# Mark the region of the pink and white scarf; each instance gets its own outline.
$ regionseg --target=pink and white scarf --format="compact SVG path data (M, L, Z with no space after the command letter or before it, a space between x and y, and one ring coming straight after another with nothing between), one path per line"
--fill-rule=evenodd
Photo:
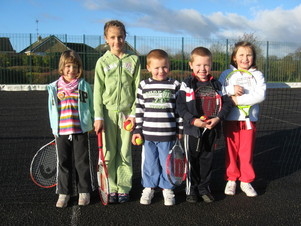
M72 92L74 92L78 87L78 79L73 79L71 82L67 83L63 78L63 76L61 76L58 80L58 88L60 88L63 90L58 93L59 100L60 99L62 99L67 96L70 96Z

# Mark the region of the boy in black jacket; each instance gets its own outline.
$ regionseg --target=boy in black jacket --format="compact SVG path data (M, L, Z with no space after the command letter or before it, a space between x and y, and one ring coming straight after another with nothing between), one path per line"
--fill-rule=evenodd
M222 106L220 111L214 116L206 120L200 119L200 118L204 113L201 102L199 93L203 93L199 91L203 89L215 95L221 94L221 85L219 81L215 79L210 75L212 62L212 54L207 48L201 47L197 47L191 52L189 65L193 73L183 80L177 99L177 109L179 114L184 120L184 143L185 151L189 161L189 171L186 186L186 201L193 203L198 202L198 196L201 196L204 201L208 203L213 202L214 198L211 193L209 186L211 178L214 143L220 131L220 121L223 120L230 111L233 105L231 99L227 96L222 96Z

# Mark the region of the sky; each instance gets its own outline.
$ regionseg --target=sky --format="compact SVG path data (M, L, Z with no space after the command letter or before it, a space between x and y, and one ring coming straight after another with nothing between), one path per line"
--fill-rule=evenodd
M92 35L103 35L103 27L105 22L112 19L120 20L125 24L128 35L135 36L197 37L216 39L236 39L244 34L252 34L260 41L301 42L301 0L1 0L0 29L0 34L24 33L45 34Z

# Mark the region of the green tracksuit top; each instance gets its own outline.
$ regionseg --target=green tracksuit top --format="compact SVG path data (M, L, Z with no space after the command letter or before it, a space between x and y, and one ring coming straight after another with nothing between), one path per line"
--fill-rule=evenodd
M120 59L109 51L107 51L103 56L99 58L96 64L95 72L94 89L94 101L95 119L103 118L103 107L109 110L117 111L118 112L122 112L127 115L135 115L135 105L136 93L140 80L140 65L139 58L135 55L126 52Z

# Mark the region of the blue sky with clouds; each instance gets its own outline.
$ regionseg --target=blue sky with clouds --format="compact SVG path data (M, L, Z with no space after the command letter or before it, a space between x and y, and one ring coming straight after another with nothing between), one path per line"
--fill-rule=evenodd
M0 25L0 33L28 33L82 35L102 35L104 22L114 19L124 21L129 35L143 36L196 37L226 39L234 39L246 33L253 33L259 40L300 42L301 32L301 2L297 0L3 0L1 4Z

